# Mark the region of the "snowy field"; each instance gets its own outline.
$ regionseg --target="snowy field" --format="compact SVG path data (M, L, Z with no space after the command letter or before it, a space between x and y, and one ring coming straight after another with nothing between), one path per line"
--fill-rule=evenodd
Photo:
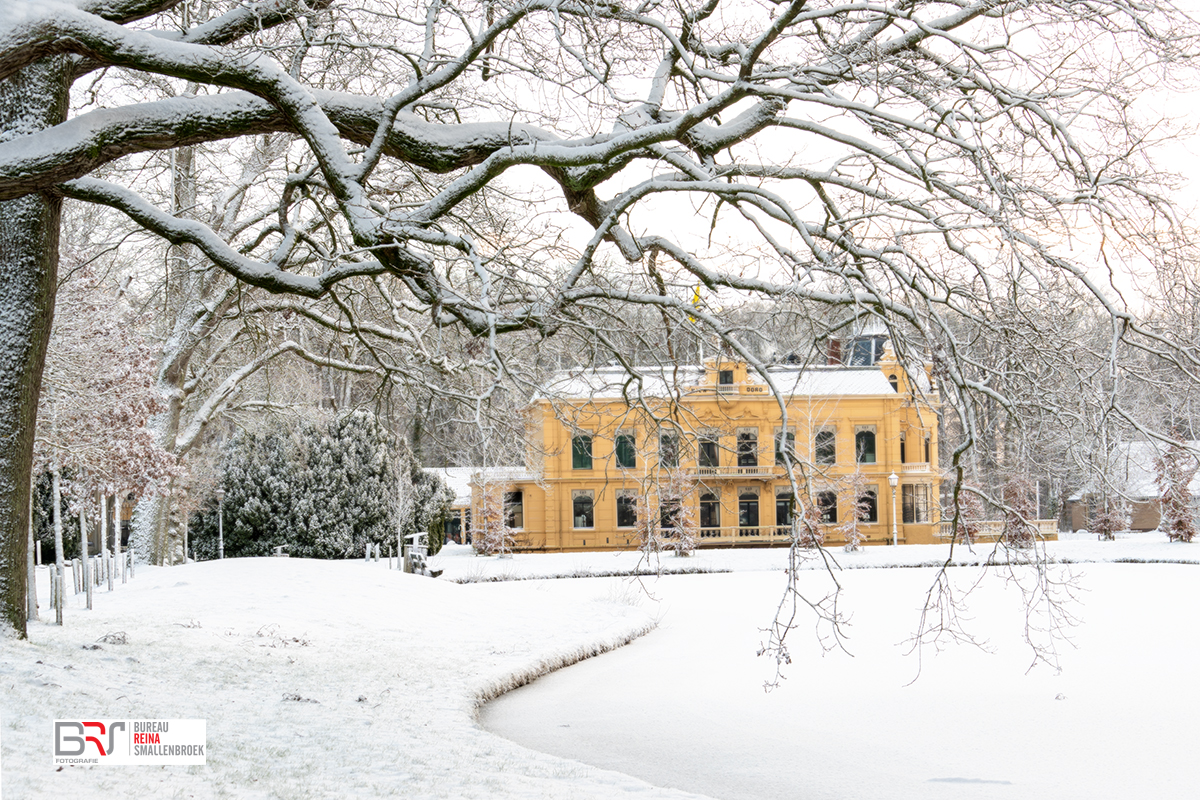
M976 631L989 639L991 653L964 646L926 655L916 683L917 661L897 645L909 635L933 568L870 569L928 564L945 557L945 547L879 548L835 556L842 563L851 652L821 655L808 625L795 632L787 682L768 695L761 688L772 666L754 654L778 602L786 550L705 551L689 559L663 558L664 569L731 570L728 574L487 582L488 578L632 571L638 554L574 554L481 558L454 546L433 560L441 580L402 575L379 563L241 559L141 571L129 584L97 593L94 612L72 597L65 628L35 622L29 643L0 643L0 790L5 798L154 796L255 798L426 797L533 798L684 797L687 791L722 798L1191 798L1200 772L1193 755L1200 634L1188 618L1200 604L1200 570L1188 564L1078 563L1108 561L1200 561L1200 546L1172 545L1152 534L1106 544L1084 537L1051 544L1049 554L1079 575L1081 623L1061 655L1063 672L1029 667L1018 600L1000 579L985 581L970 605ZM140 717L207 719L209 756L205 767L56 768L50 764L51 719ZM529 746L489 733L475 722L479 703L529 679L636 637L658 627L624 648L546 677L485 707L483 724ZM129 644L84 648L114 630L127 633ZM953 569L956 581L973 580L980 568ZM990 551L960 554L970 564ZM814 570L813 587L829 580Z

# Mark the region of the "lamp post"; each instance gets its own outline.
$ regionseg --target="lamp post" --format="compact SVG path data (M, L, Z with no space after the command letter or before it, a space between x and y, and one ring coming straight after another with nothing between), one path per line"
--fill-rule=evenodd
M219 507L218 522L218 559L224 559L223 531L223 503L225 496L225 492L223 488L218 488L215 493L218 500Z
M893 546L898 546L898 539L896 513L896 490L899 480L894 470L888 477L888 482L891 488L892 500L891 519L892 517L892 542Z

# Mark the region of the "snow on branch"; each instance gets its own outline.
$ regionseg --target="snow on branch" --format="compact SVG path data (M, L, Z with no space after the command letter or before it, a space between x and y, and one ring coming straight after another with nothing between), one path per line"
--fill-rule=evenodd
M217 265L244 282L276 293L291 293L313 298L320 297L337 282L356 275L375 275L388 271L385 266L377 262L349 262L329 270L315 277L286 272L280 266L247 258L228 244L203 223L176 217L159 209L135 193L116 184L89 178L83 178L62 184L61 191L68 197L111 206L121 211L142 226L174 244L193 244Z

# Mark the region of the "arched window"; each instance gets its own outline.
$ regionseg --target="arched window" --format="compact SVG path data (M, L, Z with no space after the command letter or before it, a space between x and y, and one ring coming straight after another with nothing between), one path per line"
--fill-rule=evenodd
M888 378L889 383L894 392L899 392L898 383L898 378L896 374L891 374Z

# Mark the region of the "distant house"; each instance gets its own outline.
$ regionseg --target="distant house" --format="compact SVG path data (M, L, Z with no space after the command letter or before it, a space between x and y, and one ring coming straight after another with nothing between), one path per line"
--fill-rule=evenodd
M1132 530L1147 531L1157 529L1160 520L1159 499L1160 491L1156 484L1156 471L1155 462L1166 447L1160 442L1122 442L1114 449L1106 466L1108 497L1126 500L1130 505ZM1103 509L1105 487L1100 479L1093 479L1068 498L1068 517L1073 530L1090 529L1096 514ZM1194 504L1200 503L1200 472L1192 480L1189 488ZM1200 452L1200 441L1189 441L1184 444L1194 452Z

